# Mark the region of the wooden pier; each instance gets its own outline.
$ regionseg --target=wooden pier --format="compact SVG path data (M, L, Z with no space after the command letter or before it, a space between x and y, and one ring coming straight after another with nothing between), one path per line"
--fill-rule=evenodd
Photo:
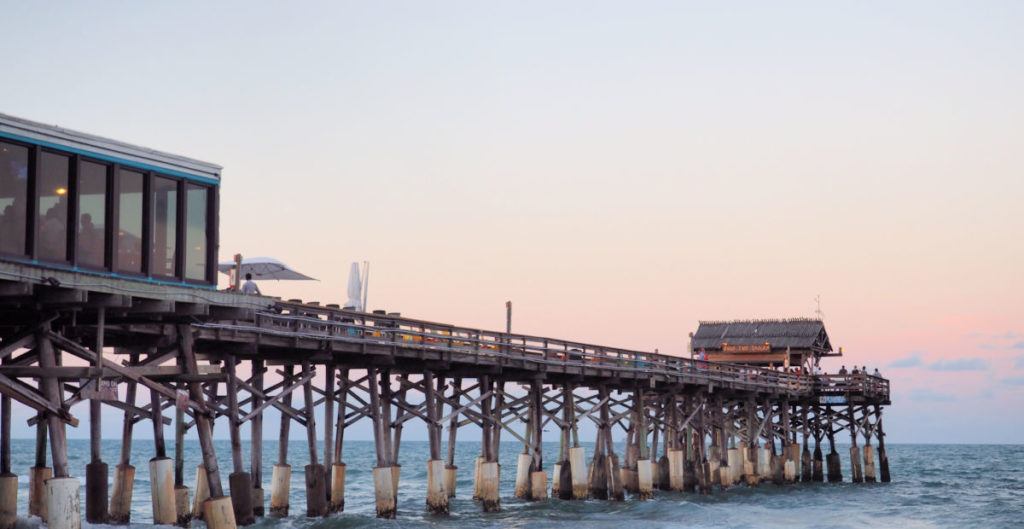
M0 522L10 528L16 514L42 516L53 528L78 528L82 518L76 469L69 468L65 428L80 425L75 406L88 402L92 455L86 469L85 518L94 523L128 524L135 469L130 459L132 427L141 422L154 428L154 457L150 462L154 521L185 526L196 516L215 529L252 524L257 517L302 513L316 517L343 511L346 467L343 448L346 429L362 419L372 422L377 457L373 472L377 515L395 517L401 477L398 459L405 422L424 421L429 439L428 482L422 509L447 514L451 496L472 495L486 512L501 510L500 469L516 473L514 496L534 500L560 499L643 500L661 491L705 493L742 484L842 481L835 436L849 435L852 482L890 481L881 411L889 402L889 381L863 374L809 376L744 365L704 361L542 337L467 328L394 316L348 311L333 306L121 280L0 262L0 427ZM27 513L16 513L16 477L10 463L11 407L15 401L36 411L37 451ZM107 491L109 467L98 451L101 405L124 411L123 452L114 466L113 490ZM295 426L307 440L310 464L305 467L306 506L289 506L290 466L286 447ZM270 407L282 414L278 461L268 474L261 466L262 418ZM458 430L474 425L482 429L484 439L474 468L456 468L454 459ZM193 491L183 481L182 438L195 428L204 456ZM212 429L217 420L229 425L232 464L225 481L213 450ZM561 446L557 461L542 460L543 431L555 426ZM523 446L513 471L498 458L501 436ZM596 425L593 453L585 454L578 426L587 420ZM474 491L455 491L455 474L473 472ZM241 431L248 426L252 433L251 461L243 461ZM625 453L616 453L613 438L627 439ZM165 435L175 435L175 454L166 451ZM293 405L294 392L301 392L302 407ZM137 401L141 389L150 395L148 402Z

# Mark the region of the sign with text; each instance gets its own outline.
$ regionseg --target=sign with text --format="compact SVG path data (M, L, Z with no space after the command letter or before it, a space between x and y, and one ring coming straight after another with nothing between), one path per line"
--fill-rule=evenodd
M722 343L722 352L729 353L767 353L771 352L771 346L768 342L761 344L736 344Z

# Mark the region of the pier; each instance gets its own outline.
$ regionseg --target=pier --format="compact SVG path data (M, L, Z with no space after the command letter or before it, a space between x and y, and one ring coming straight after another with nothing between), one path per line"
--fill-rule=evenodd
M149 461L154 522L185 526L198 517L213 529L251 525L259 516L328 516L345 510L344 432L358 421L371 422L377 455L373 474L376 514L384 519L396 517L403 425L422 420L429 437L428 481L421 508L443 515L456 495L473 496L485 512L501 510L500 473L515 473L514 496L535 501L644 500L656 494L679 492L705 494L735 486L785 485L800 482L889 482L882 409L889 404L889 381L866 374L812 374L805 367L833 354L826 342L789 345L768 335L752 342L711 340L722 347L704 360L515 333L483 330L389 314L347 310L334 305L216 291L218 167L8 117L0 122L0 146L9 146L7 158L26 161L24 195L14 187L20 173L0 177L9 214L17 213L20 196L30 205L21 221L4 219L5 233L22 232L19 244L3 246L0 274L0 529L12 526L15 515L36 515L54 529L78 528L83 517L92 523L129 524L136 463L130 459L133 427L152 427L154 458ZM32 409L37 441L35 467L11 469L11 411L14 403ZM102 406L114 407L125 414L120 460L102 461L99 448ZM65 428L79 426L82 409L88 409L92 455L84 470L69 467ZM282 415L277 464L262 469L263 414L272 408ZM454 466L458 432L471 426L482 430L482 444L473 469ZM182 440L194 430L204 457L195 484L184 483ZM219 469L212 437L214 424L227 424L231 442L231 469ZM286 445L293 436L307 440L310 465L293 470ZM101 204L105 222L91 238L84 237L82 213ZM17 471L27 472L31 481L28 513L17 513ZM288 504L292 472L305 475L305 506ZM558 460L545 462L540 449L550 429L558 430ZM852 476L842 477L836 438L849 439ZM501 440L523 445L517 461L498 461ZM587 421L597 426L592 453L581 447L580 426ZM455 490L457 473L473 474L474 490ZM56 225L43 218L42 204L64 209ZM251 460L243 460L242 428L251 428ZM51 197L43 183L51 172L64 184ZM91 204L80 200L97 182L102 200ZM823 325L813 320L781 320L777 327ZM87 185L88 163L100 167L96 181ZM625 451L617 454L614 440L625 435ZM803 371L778 370L794 359ZM174 435L174 453L168 453L165 438ZM77 474L85 474L84 503Z

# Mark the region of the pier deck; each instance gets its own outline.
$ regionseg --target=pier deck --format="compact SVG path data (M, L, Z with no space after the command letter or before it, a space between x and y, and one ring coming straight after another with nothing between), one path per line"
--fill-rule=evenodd
M403 425L410 420L425 421L431 445L427 509L447 513L449 497L455 495L454 443L459 428L475 424L484 431L473 494L487 511L500 509L497 450L503 432L523 444L514 494L529 499L594 497L611 500L649 497L655 489L705 492L742 483L822 481L841 481L834 434L850 432L853 481L890 480L882 426L882 407L889 404L889 381L862 374L809 376L743 365L712 362L551 338L482 330L401 317L348 311L337 307L106 277L0 262L0 392L3 396L4 473L9 475L10 408L13 400L38 412L31 422L40 431L30 507L39 510L41 494L71 495L64 428L80 421L71 411L76 404L89 401L94 441L98 443L99 405L125 411L124 445L130 446L132 426L143 421L153 425L157 460L165 457L163 425L174 424L177 440L196 427L205 456L191 506L182 477L182 457L150 471L173 473L173 488L153 490L162 504L176 508L153 513L158 522L184 524L197 515L217 529L248 524L265 512L260 448L263 412L272 407L284 416L279 439L286 443L293 423L305 430L312 460L306 471L308 516L321 516L344 509L344 430L359 420L371 420L378 454L374 475L378 516L394 517L400 473L397 464ZM87 473L87 519L125 524L134 470L126 452L119 461L110 500L106 488L106 467L96 451ZM233 440L229 493L223 487L211 440L213 422L226 420ZM270 516L288 514L288 453L281 451L271 477ZM541 455L542 431L551 423L560 430L561 451L549 479ZM587 420L597 425L596 447L588 465L580 446L578 425ZM240 428L252 427L252 461L242 461ZM611 440L614 428L625 432L628 447L620 459ZM147 405L135 401L139 385L152 394ZM877 440L880 475L876 477L873 438ZM302 392L302 406L292 405L295 391ZM447 454L443 453L442 430L448 429ZM40 468L57 478L43 483ZM830 448L826 461L820 446L827 441ZM319 439L327 449L317 454Z

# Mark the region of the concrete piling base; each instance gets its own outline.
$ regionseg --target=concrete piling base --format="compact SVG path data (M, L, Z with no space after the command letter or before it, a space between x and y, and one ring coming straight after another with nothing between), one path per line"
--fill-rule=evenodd
M609 499L615 501L624 501L625 497L625 493L621 477L621 471L618 458L616 454L612 453L607 456L606 460L608 468L609 482Z
M676 449L670 449L667 454L668 466L668 472L669 490L678 491L682 491L684 485L683 481L684 475L684 451Z
M246 472L236 472L229 475L230 498L232 506L235 523L242 526L250 525L255 523L255 516L253 511L252 496L252 484L251 475Z
M447 465L445 469L445 489L450 499L451 498L456 496L457 472L458 468L457 466Z
M480 490L483 507L484 512L496 512L500 511L500 497L499 493L500 473L500 468L498 462L483 462L480 467Z
M757 472L759 481L771 480L773 478L771 465L773 456L769 448L762 447L757 450Z
M45 481L52 477L52 469L48 467L31 467L29 475L29 497L28 512L30 516L38 516L43 522L47 522L47 507Z
M472 499L479 501L481 498L481 494L480 469L483 462L483 457L476 457L474 464L474 488L473 492Z
M204 504L209 498L209 487L205 467L202 465L198 465L196 473L195 496L193 500L193 504L192 515L193 519L202 520L205 518Z
M165 525L174 525L177 520L177 508L174 490L174 461L168 458L155 458L149 461L151 492L151 504L154 524Z
M595 456L591 464L589 471L589 493L591 498L602 500L608 500L608 484L607 465L605 456L600 454Z
M46 495L47 523L48 529L80 529L82 520L80 505L80 481L76 478L65 477L61 478L51 478L45 482Z
M659 458L656 467L656 475L658 476L657 483L657 489L666 491L671 490L671 479L670 462L667 454L666 454Z
M734 485L740 482L743 472L742 457L738 448L730 448L727 453L728 467L730 468L729 481L729 486Z
M115 468L113 485L110 498L110 504L108 514L108 523L115 525L126 525L130 523L130 516L135 473L135 467L131 465L117 465Z
M863 470L860 451L859 447L851 445L850 450L851 465L852 483L861 483L864 481L863 476Z
M393 474L392 467L376 467L373 471L376 513L378 518L392 519L396 517L397 504L395 494L395 487L393 483Z
M192 513L189 495L189 488L185 486L175 487L176 520L175 525L179 527L189 527L192 517Z
M344 511L345 503L345 482L347 466L343 463L335 463L332 465L331 486L331 495L328 507L329 512L334 513Z
M585 499L589 496L588 472L588 468L585 459L585 452L583 447L573 447L569 449L569 458L571 474L572 495L573 499Z
M824 482L823 456L820 447L816 446L813 454L812 463L812 481L817 482Z
M278 464L273 466L271 482L271 495L269 515L273 517L286 517L289 512L289 503L291 472L291 466L286 464Z
M651 498L653 496L652 465L650 459L642 459L637 461L637 492L638 498L642 500Z
M534 471L530 473L530 499L534 501L544 500L548 498L547 482L547 474L543 471Z
M872 483L876 482L875 460L874 455L874 448L870 445L868 445L863 448L863 461L864 481L868 483Z
M684 458L683 465L683 492L692 492L695 490L698 481L697 476L697 463L692 460Z
M787 454L787 460L793 463L793 479L789 482L794 482L800 479L802 472L801 445L793 443L788 446L786 456Z
M770 464L772 476L771 481L777 485L781 485L785 483L785 457L782 455L776 454L771 456Z
M831 452L826 456L828 482L833 483L842 481L842 475L841 470L840 457L837 452Z
M426 502L428 511L437 514L448 514L449 510L449 497L444 487L445 475L444 461L440 460L427 460L427 491Z
M203 502L203 517L207 525L208 529L237 529L237 524L234 515L234 509L230 498L225 496L210 498Z
M86 506L86 519L90 524L107 523L109 501L108 478L109 469L107 464L102 462L94 462L86 465L86 492L85 496Z
M260 484L254 482L254 487L252 490L252 504L254 517L259 518L265 516L265 490L259 486Z
M17 521L17 509L18 477L13 474L9 473L0 475L0 529L12 529L15 525Z
M327 502L326 479L326 471L323 465L317 464L311 464L304 467L305 472L306 500L307 507L306 512L307 517L322 517L328 514Z
M813 481L812 471L813 473L813 463L810 450L805 448L801 453L801 462L800 466L801 482L809 482Z
M557 476L557 498L564 500L569 500L573 499L572 474L571 463L567 460L555 465Z
M732 476L733 472L732 467L725 465L720 465L718 469L718 475L713 477L717 478L718 485L723 489L726 489L732 486Z
M517 462L516 475L514 489L514 497L529 500L531 487L530 480L530 469L532 462L532 457L528 454L524 453L520 453L517 458Z

